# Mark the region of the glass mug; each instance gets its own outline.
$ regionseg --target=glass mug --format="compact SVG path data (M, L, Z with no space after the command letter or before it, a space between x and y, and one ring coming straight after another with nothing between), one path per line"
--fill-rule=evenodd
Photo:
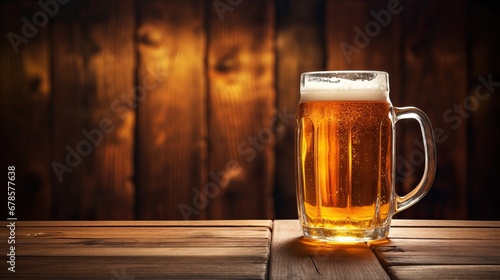
M296 151L296 162L298 213L304 236L323 241L370 241L387 238L393 214L406 209L418 202L429 190L434 180L437 164L433 131L429 119L420 109L413 107L393 107L389 98L389 81L387 72L371 71L326 71L302 73L300 85L300 99L297 112ZM415 119L420 124L425 152L425 167L423 177L416 187L406 196L401 197L395 193L395 123L403 119Z

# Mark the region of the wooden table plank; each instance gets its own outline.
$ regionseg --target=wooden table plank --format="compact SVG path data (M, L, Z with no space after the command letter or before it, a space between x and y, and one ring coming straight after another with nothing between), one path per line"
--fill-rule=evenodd
M38 222L17 222L16 227L16 274L7 271L7 262L0 262L0 279L178 279L267 279L267 266L270 253L270 245L272 221L249 221L173 221L165 222L147 221L129 222L125 221L99 222L80 221ZM0 240L6 240L7 236L2 230ZM2 252L8 250L0 245Z
M117 239L122 238L169 238L189 240L193 238L220 237L234 238L238 239L250 237L259 237L266 238L270 237L270 232L268 228L250 227L251 228L240 227L206 227L202 228L186 227L134 227L115 227L111 228L105 227L69 227L65 228L49 227L46 228L42 227L32 228L18 227L16 230L16 237L51 238L113 238ZM7 231L1 233L0 238L7 238Z
M390 276L395 279L436 279L440 278L447 279L500 279L500 221L451 221L429 220L395 220L392 227L387 241L372 245L373 250Z
M267 247L241 247L239 246L222 248L213 246L185 247L155 248L148 247L144 248L116 247L101 248L89 246L84 247L72 244L65 244L65 246L52 246L49 248L40 244L36 246L30 244L30 246L18 246L16 253L20 256L32 256L36 257L55 256L81 256L108 257L119 256L142 257L150 257L154 256L163 257L183 257L196 259L198 257L243 257L251 259L258 259L264 257L265 261L269 251Z
M485 228L496 227L500 227L500 221L491 221L469 220L437 220L415 219L393 219L391 225L394 227L420 227L418 228L427 227L464 227L468 228L475 227Z
M16 273L6 274L5 270L0 271L0 279L7 279L109 279L116 280L149 279L266 279L267 263L261 260L257 261L243 258L213 257L157 257L137 257L123 256L101 257L91 256L87 257L22 257L16 263ZM4 278L7 274L9 278Z
M216 227L220 226L227 227L267 227L271 230L273 222L270 220L186 220L152 221L147 220L129 221L124 220L122 221L18 221L17 225L33 227L73 227L75 226L80 227L91 226L89 227L104 226L108 227L115 226L138 227L145 227L143 226L152 227L176 226L189 227L205 227L203 226Z
M297 220L280 220L274 222L271 249L272 253L270 261L270 279L329 279L389 279L387 275L368 246L363 243L344 245L339 245L323 243L320 244L309 242L302 238L300 226Z
M381 262L385 265L445 265L472 265L491 264L500 265L500 244L491 240L455 240L431 239L427 240L415 239L407 239L403 240L392 240L386 244L372 248L378 254Z
M410 227L406 228L402 227L392 227L389 234L389 238L408 238L412 239L416 238L425 239L459 239L463 240L480 239L489 239L498 240L500 236L500 228L482 228L479 231L478 228L468 227L445 227L441 228L435 227L434 228L428 227Z
M423 266L395 266L389 268L389 275L394 279L475 279L500 279L500 265L433 265L431 266L425 265Z
M499 221L459 221L395 220L388 239L382 242L345 244L321 243L304 240L297 220L262 221L258 220L238 221L88 221L26 222L20 221L16 223L16 274L7 271L8 262L0 261L0 279L262 279L389 279L444 278L476 279L480 278L497 279L500 275L500 246ZM7 245L4 241L0 246L0 252L8 251ZM8 237L4 230L0 234L0 241Z

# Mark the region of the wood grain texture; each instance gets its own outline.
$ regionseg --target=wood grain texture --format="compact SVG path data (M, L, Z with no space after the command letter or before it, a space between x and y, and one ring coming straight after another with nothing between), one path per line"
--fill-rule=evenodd
M429 194L417 205L399 214L398 218L421 218L440 217L444 219L465 219L467 211L466 207L467 157L467 126L465 122L457 125L450 114L454 103L463 103L467 89L467 71L465 23L466 7L465 1L445 2L422 1L420 2L408 2L404 10L404 51L403 85L405 89L403 102L421 109L427 114L433 125L435 132L440 130L440 137L436 141L438 165L436 178ZM400 139L404 144L403 160L398 160L397 165L405 170L403 186L400 195L408 193L420 180L423 167L422 150L417 143L422 141L419 127L413 121L413 126L404 122L404 134Z
M458 227L448 228L416 228L403 228L395 227L390 229L390 234L388 235L392 238L429 238L442 238L446 239L451 238L460 238L465 240L472 239L496 239L500 233L500 228L490 228L482 229L480 233L476 233L478 228L467 228Z
M474 228L500 228L500 221L495 221L473 220L435 220L414 219L416 220L408 219L393 219L390 225L398 228L405 227L416 227L420 228L431 227L437 227L441 228L446 227L451 227Z
M210 201L207 208L207 216L214 219L224 219L271 218L273 214L273 197L274 153L275 138L272 130L275 98L274 79L274 31L275 13L274 4L270 1L258 0L260 1L235 1L236 5L222 14L213 4L208 9L208 69L209 91L208 109L209 145L209 170L208 183L217 184L218 193Z
M295 179L295 151L294 147L296 123L293 117L300 97L299 92L300 74L304 72L325 70L324 21L324 1L319 0L313 1L306 1L294 0L290 1L277 1L277 8L278 14L277 18L276 59L277 68L276 75L277 84L276 109L277 120L274 126L276 137L275 200L275 215L282 219L297 217ZM278 116L288 116L285 118L278 118Z
M231 256L218 256L191 258L193 257L145 256L139 258L115 255L110 257L98 257L94 256L84 257L46 257L42 258L32 257L21 258L18 263L19 267L30 267L30 271L19 269L16 273L14 279L106 279L121 280L144 279L261 279L267 279L265 274L266 268L264 257L252 258L235 255ZM0 272L0 276L12 276L5 273L5 270Z
M370 248L364 243L345 245L318 243L307 241L302 238L302 234L298 220L278 220L274 222L271 250L272 252L270 263L270 279L389 279L387 275Z
M435 220L431 221L421 220L394 220L388 240L370 245L390 276L397 279L434 279L438 278L447 279L494 279L498 278L500 266L500 247L499 243L500 237L500 223L496 221L449 221Z
M267 248L235 247L212 248L188 247L180 246L168 248L153 248L149 247L143 248L133 248L133 252L130 248L118 247L100 247L96 246L79 248L77 252L73 246L52 246L51 250L47 250L46 246L30 244L30 246L18 246L17 251L20 256L37 256L41 257L60 256L65 256L69 257L76 256L81 256L85 257L96 256L108 257L117 256L125 256L141 258L142 257L178 257L193 258L193 256L206 257L224 257L228 258L236 256L251 258L256 255L264 256L264 262L268 252Z
M138 104L137 143L136 157L137 207L137 219L199 219L202 202L197 202L196 191L203 191L202 186L207 177L206 166L206 74L204 66L206 42L206 34L204 28L204 4L199 1L162 1L153 0L138 2L139 20L137 34L139 58L137 80L138 84L143 90L144 98ZM178 207L183 203L193 211L183 212Z
M224 227L159 227L113 227L113 231L108 227L64 227L64 232L59 228L50 227L48 228L42 227L32 228L26 227L21 227L16 232L20 238L26 237L47 238L51 239L58 238L110 238L123 238L127 237L132 238L148 237L155 238L175 238L180 239L199 238L208 235L210 237L230 238L237 233L239 238L265 236L269 229L262 227L238 227L228 230Z
M19 241L16 245L16 272L13 278L11 272L7 271L7 263L0 264L0 277L9 276L13 279L166 279L267 279L267 264L270 252L271 221L261 221L216 221L212 224L205 221L186 222L182 221L158 222L139 221L136 225L126 221L114 221L108 226L102 224L93 226L86 221L56 222L45 222L45 226L26 226L30 224L39 224L43 222L18 222L16 233ZM236 227L236 223L247 226ZM182 224L185 226L177 226L173 224Z
M0 43L0 100L0 130L2 134L0 142L0 167L7 177L8 166L15 166L15 185L10 186L15 188L16 200L11 202L16 203L15 217L22 219L50 219L50 215L52 187L49 167L51 158L50 151L51 136L50 131L50 106L51 94L50 31L48 22L40 27L32 26L37 29L27 29L24 34L22 16L31 19L38 7L33 3L14 1L5 1L0 11L0 33L4 35ZM7 208L7 185L0 194L0 198ZM4 218L7 214L7 210L0 215Z
M398 266L390 267L388 272L391 278L398 279L475 279L497 279L500 274L500 265L434 265L430 266Z
M500 265L500 257L498 253L500 250L500 245L496 242L498 238L491 238L493 234L499 234L489 231L481 232L477 238L479 240L461 237L462 232L458 231L454 233L450 230L446 231L441 231L432 238L428 237L424 239L406 239L402 240L398 239L392 240L388 243L374 248L374 252L380 254L381 258L381 262L385 265L434 265L438 264L457 265L474 265L489 264ZM491 236L487 239L479 239L488 234ZM422 235L418 234L414 238L418 238ZM442 236L446 234L445 238Z
M51 42L52 48L52 73L56 74L53 78L53 93L52 106L54 139L52 147L54 151L54 161L69 168L59 176L54 175L54 199L53 218L61 219L132 219L134 215L134 185L132 181L133 134L135 122L135 111L121 103L133 93L133 71L134 67L133 30L134 26L133 1L74 1L60 8L59 14L54 20ZM117 111L117 104L122 107Z
M106 226L110 227L115 226L120 226L137 227L143 226L154 227L171 226L194 227L213 226L236 227L246 226L247 227L265 227L272 228L272 221L268 220L196 220L192 221L174 220L157 220L153 221L149 220L127 221L120 220L118 221L18 221L18 223L24 227L65 227Z

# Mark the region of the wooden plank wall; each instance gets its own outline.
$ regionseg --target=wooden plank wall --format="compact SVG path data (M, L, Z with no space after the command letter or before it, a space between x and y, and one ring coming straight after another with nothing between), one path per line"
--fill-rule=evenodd
M273 217L272 187L274 170L274 137L271 127L275 100L274 77L274 30L275 12L273 3L266 0L257 1L231 1L238 4L224 13L220 12L221 8L216 5L208 7L208 39L207 66L209 91L208 106L209 176L207 184L216 183L219 194L211 199L207 208L209 217L234 218Z
M206 44L204 25L205 6L197 1L176 1L137 1L139 17L137 29L138 67L137 82L144 93L144 97L137 100L138 108L137 134L136 163L135 181L137 185L136 213L138 219L162 219L163 217L178 218L182 217L178 209L178 204L183 201L190 201L193 194L192 189L201 186L204 181L206 154L206 111L206 76L204 68L204 52ZM185 45L181 42L192 42Z
M75 0L51 2L43 7L36 1L3 1L0 5L2 39L0 43L0 116L2 167L16 165L18 217L24 219L187 219L296 218L293 147L295 124L293 117L298 99L299 73L312 70L373 69L388 71L391 83L391 99L396 106L413 105L426 111L437 130L438 172L433 188L421 203L398 215L405 218L482 219L500 219L500 209L494 198L499 196L494 175L499 168L497 143L500 139L498 107L499 54L498 13L500 6L493 1L433 1L357 0L195 1ZM417 183L422 171L418 126L409 121L397 125L398 193L405 194ZM6 201L6 192L0 192L0 201ZM11 43L14 33L21 36Z
M128 94L134 85L134 47L133 40L134 18L132 1L77 1L59 11L51 26L51 42L52 54L51 58L52 84L52 148L54 161L65 165L71 169L60 176L53 185L53 217L57 219L66 219L71 216L80 219L105 219L112 216L118 219L130 219L134 217L134 205L135 189L132 181L133 163L133 135L135 123L135 114L129 112L121 115L113 113L115 100L121 100L122 96Z
M452 104L462 102L467 92L467 64L465 26L466 5L465 1L455 1L451 7L447 1L424 1L417 3L408 3L403 25L403 33L407 34L403 41L403 58L404 62L402 82L404 96L403 100L404 104L417 106L424 110L432 121L434 128L441 133L435 135L447 135L437 137L438 161L438 172L435 182L432 195L423 200L418 210L413 208L399 216L419 218L427 217L433 215L459 219L466 216L467 211L466 202L467 158L466 123L456 128L452 128L445 117ZM412 164L416 171L407 175L402 192L411 190L420 180L422 167L421 148L415 143L420 141L420 132L416 130L410 131L406 130L403 139L403 149L408 162ZM442 15L446 11L446 18Z
M500 189L496 180L496 175L499 169L498 159L500 155L500 149L495 147L500 141L499 123L500 119L500 91L499 87L500 75L500 53L496 50L500 50L500 18L498 14L500 3L496 1L471 1L468 5L467 21L471 24L467 27L468 53L469 64L467 76L468 82L467 96L479 96L477 105L471 109L463 120L469 125L467 133L469 162L467 166L468 170L467 185L467 212L469 218L478 219L499 219L500 207L496 200L500 195ZM459 101L463 104L464 99Z
M50 51L50 33L48 29L44 28L35 33L35 30L27 30L27 35L34 37L29 39L29 44L22 44L22 51L18 47L16 52L7 38L0 40L0 70L2 74L0 80L0 130L2 134L0 149L2 170L12 165L18 167L16 173L16 183L22 187L17 187L17 197L25 197L18 200L17 215L37 219L45 219L50 217L52 201L51 196L53 192L52 175L49 171L50 160L52 159L50 130L49 129L52 93ZM0 11L0 25L1 33L6 35L10 32L20 33L20 24L19 19L24 15L34 13L38 7L33 3L20 3L12 2L4 2ZM0 196L6 207L7 192L2 190ZM2 215L6 216L6 210Z

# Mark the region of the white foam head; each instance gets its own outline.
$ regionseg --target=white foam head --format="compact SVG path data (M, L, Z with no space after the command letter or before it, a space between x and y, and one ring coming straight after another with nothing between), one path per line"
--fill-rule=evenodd
M301 74L301 81L300 88L301 98L300 102L323 101L389 101L389 86L388 75L386 72L374 71L323 71L321 72L309 72Z

